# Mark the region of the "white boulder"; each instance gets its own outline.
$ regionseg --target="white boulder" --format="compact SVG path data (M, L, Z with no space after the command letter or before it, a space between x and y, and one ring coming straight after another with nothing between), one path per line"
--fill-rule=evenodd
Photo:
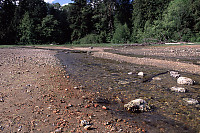
M181 77L180 76L180 74L179 73L174 71L170 71L170 76L171 76L175 78Z
M143 72L139 72L138 75L139 76L144 76L144 73Z
M188 103L188 104L193 105L200 103L195 99L189 98L184 98L182 99Z
M190 78L184 77L180 77L177 79L177 83L183 85L193 85L194 81Z
M183 92L183 93L187 90L185 88L179 87L171 87L170 90L172 91L179 92Z
M129 111L136 112L138 112L136 111L142 112L150 110L150 108L145 100L141 99L136 99L129 102L129 103L124 105L124 108Z

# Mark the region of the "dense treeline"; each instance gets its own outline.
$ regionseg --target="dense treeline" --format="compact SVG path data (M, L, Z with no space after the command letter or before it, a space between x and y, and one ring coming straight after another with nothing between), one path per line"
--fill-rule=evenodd
M160 43L174 41L181 41L200 42L200 0L132 0L134 1L126 0L73 0L74 3L68 5L62 6L59 3L51 4L46 3L42 0L0 0L0 45L11 44L42 44L57 43L61 44L68 43L128 43L135 42L133 43L151 42Z

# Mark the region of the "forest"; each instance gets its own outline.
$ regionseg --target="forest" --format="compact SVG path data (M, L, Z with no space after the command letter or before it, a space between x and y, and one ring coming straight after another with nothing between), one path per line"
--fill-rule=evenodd
M121 0L73 0L73 3L63 6L58 3L49 4L44 2L44 0L0 0L0 45L10 45L17 44L21 45L42 44L72 44L109 43L119 44L132 43L144 43L148 42L153 43L176 42L200 42L200 0Z

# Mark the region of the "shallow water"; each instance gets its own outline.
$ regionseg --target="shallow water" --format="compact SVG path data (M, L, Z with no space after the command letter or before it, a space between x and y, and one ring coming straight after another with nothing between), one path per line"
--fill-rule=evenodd
M178 86L175 78L170 77L167 69L161 69L154 67L131 64L96 58L83 52L63 51L59 51L57 56L61 61L63 66L66 66L66 71L69 76L70 74L71 81L77 84L84 86L85 90L94 92L100 97L108 99L109 104L103 103L111 108L111 113L129 121L130 122L145 123L147 126L147 132L168 132L172 133L183 132L196 132L200 131L200 127L199 106L193 105L187 105L183 100L183 98L192 98L196 99L200 102L200 76L192 74L185 73L179 72L183 76L189 77L196 81L196 85L190 86L181 86L187 89L187 93L178 93L172 92L168 89L174 86ZM146 100L152 107L152 111L143 113L131 113L124 110L123 105L136 98L141 98ZM137 76L137 73L141 71L144 72L146 76L142 77ZM160 77L161 81L152 80L153 77ZM127 74L130 72L134 73L130 75Z

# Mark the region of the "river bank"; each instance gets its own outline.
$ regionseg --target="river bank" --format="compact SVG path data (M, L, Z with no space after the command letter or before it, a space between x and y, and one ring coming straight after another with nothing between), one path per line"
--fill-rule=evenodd
M79 83L72 80L71 75L66 72L60 64L59 60L55 58L58 51L27 48L4 48L0 50L0 77L1 99L0 103L1 107L0 112L0 128L1 132L42 132L95 132L146 132L148 129L148 124L135 122L131 123L127 120L115 115L112 110L108 108L108 106L103 107L103 104L93 102L95 93L87 90L87 88L81 88ZM86 129L80 122L84 120L90 123L91 127Z

